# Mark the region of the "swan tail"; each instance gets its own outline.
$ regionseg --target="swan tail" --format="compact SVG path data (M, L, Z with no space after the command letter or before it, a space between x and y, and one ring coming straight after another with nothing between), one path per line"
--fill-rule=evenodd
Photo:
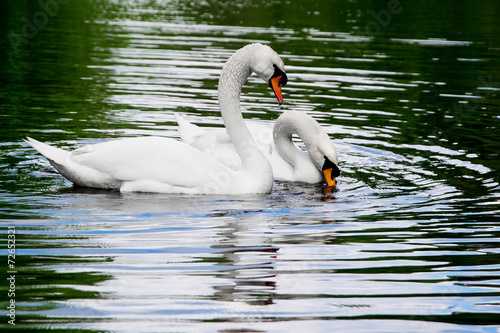
M205 130L191 123L185 119L178 113L174 113L175 118L178 125L178 131L181 137L182 141L188 144L191 144L201 137L205 132Z
M62 149L51 146L29 137L27 137L25 141L31 145L31 146L48 159L51 164L58 169L65 165L70 153Z

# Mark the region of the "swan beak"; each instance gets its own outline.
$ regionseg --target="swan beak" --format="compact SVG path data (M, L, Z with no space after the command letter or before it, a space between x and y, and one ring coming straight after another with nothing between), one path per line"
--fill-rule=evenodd
M328 187L333 187L336 185L336 181L335 177L332 176L333 168L328 168L323 170L323 174L326 181Z
M280 75L281 76L277 76L270 79L269 84L278 100L280 106L283 102L283 99L281 91L281 85L282 76Z
M327 187L332 187L336 186L336 178L334 177L338 177L340 175L340 171L337 165L329 160L326 156L324 156L325 160L324 164L322 168L322 172L327 183Z

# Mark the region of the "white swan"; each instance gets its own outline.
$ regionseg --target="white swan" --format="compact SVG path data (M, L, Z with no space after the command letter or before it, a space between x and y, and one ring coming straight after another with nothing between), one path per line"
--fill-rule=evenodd
M336 149L329 137L316 120L304 112L294 111L288 111L278 116L273 129L262 125L252 125L248 127L259 148L269 161L273 169L274 179L280 180L316 183L326 180L328 186L335 186L336 182L335 177L339 177L338 159ZM183 141L215 158L235 170L240 170L241 162L225 129L206 130L190 123L176 113L176 119L179 126L178 130ZM295 133L303 140L307 150L307 153L297 147L291 139Z
M277 53L268 46L260 44L250 44L235 52L229 59L224 66L219 79L218 94L220 110L229 136L242 162L242 168L236 172L205 153L187 144L170 138L156 137L131 138L95 144L68 152L27 137L27 142L47 158L52 165L67 179L79 186L127 191L147 192L203 194L210 193L223 194L270 193L273 182L272 169L265 156L261 153L246 126L240 110L240 94L244 83L251 74L255 73L270 85L280 104L282 103L281 86L287 83L287 77L284 71L284 65Z

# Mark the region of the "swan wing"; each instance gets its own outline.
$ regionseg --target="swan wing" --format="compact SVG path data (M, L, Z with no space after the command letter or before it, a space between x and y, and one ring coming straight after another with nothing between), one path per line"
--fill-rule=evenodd
M190 189L194 192L207 181L207 175L224 169L223 165L196 149L184 143L169 138L155 137L141 137L101 143L76 150L72 153L71 159L78 165L87 167L110 175L115 179L127 184L135 183L134 187L143 184L162 184L167 190L169 186L175 188L183 188ZM134 188L134 191L150 191L146 188L142 189Z
M225 128L215 129L204 129L191 123L178 114L175 115L178 125L178 131L181 137L182 141L191 146L217 160L233 170L240 170L242 165L241 160Z
M83 147L70 152L42 144L65 156L54 161L54 156L46 156L49 160L63 176L78 185L88 187L114 189L125 191L156 192L197 193L210 192L214 177L228 169L219 162L211 158L202 152L184 143L173 139L160 137L141 137L124 139L100 143ZM40 151L45 156L49 150Z
M179 126L178 130L182 140L193 147L209 155L233 170L241 170L241 161L231 140L225 129L213 129L205 130L189 122L179 115L175 115ZM274 178L278 180L283 180L294 181L293 171L293 167L281 157L275 145L272 137L273 133L270 127L258 124L248 124L247 126L251 134L258 146L260 150L266 157L272 166Z
M202 128L191 123L181 116L181 115L175 111L174 116L178 125L178 131L183 141L188 144L192 144L195 140L196 141L200 138L204 137L208 132Z

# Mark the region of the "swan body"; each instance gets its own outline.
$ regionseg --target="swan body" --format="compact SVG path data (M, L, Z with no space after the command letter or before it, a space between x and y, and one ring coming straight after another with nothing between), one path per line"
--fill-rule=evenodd
M253 140L245 124L240 109L240 94L244 83L251 74L255 73L270 85L280 104L282 103L281 86L288 82L283 63L277 53L268 46L256 43L248 45L237 51L231 56L224 66L219 79L218 96L220 109L229 137L242 162L241 169L235 171L207 154L183 142L163 137L147 137L129 138L90 145L70 152L51 146L28 137L26 141L47 158L60 174L78 186L120 190L120 191L201 194L229 194L270 193L273 183L272 168Z
M333 174L334 178L339 174L337 153L334 145L327 134L321 127L317 121L306 113L297 111L287 111L279 116L273 128L261 125L249 125L248 127L255 141L272 166L274 178L278 180L312 183L317 183L325 180L324 170L326 161L334 163L330 167L334 168ZM206 130L190 123L179 115L175 114L178 125L178 130L184 142L208 154L234 170L241 169L241 162L225 129ZM292 137L296 133L304 142L307 152L300 149L293 143Z

